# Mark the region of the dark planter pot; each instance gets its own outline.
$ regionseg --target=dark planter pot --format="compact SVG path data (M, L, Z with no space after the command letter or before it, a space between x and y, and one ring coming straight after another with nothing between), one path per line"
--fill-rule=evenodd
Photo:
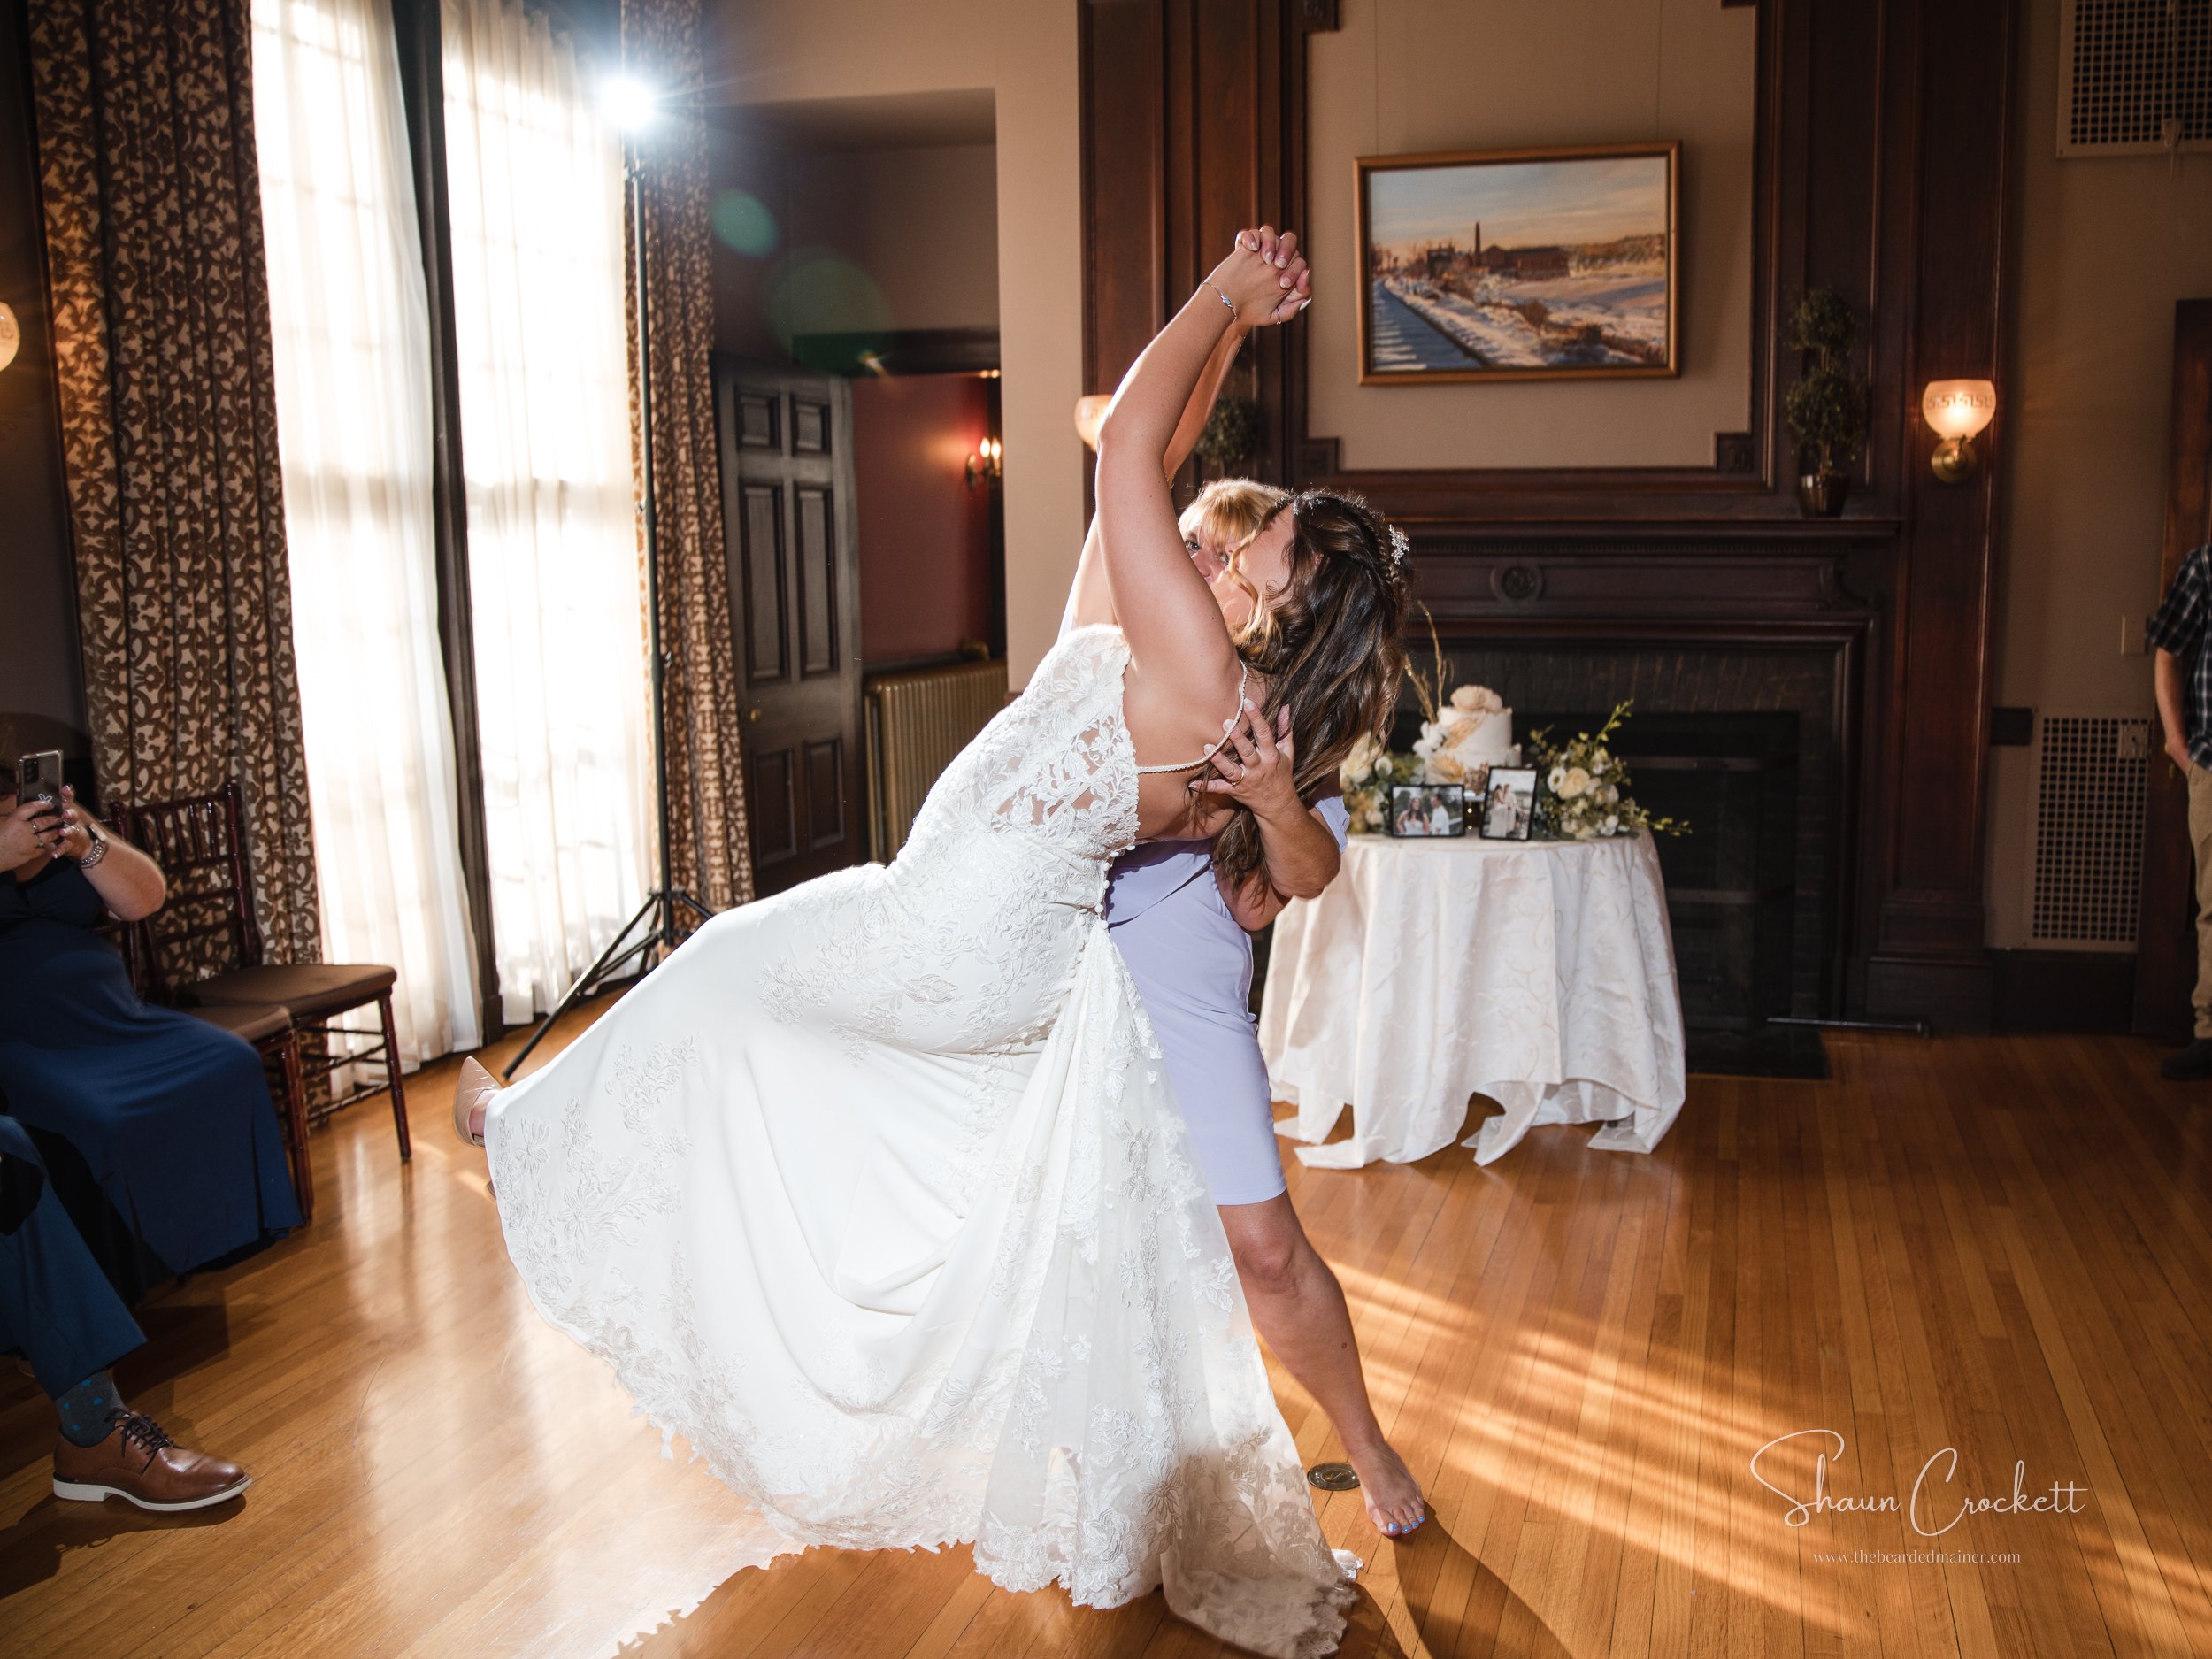
M1804 474L1798 480L1798 494L1803 516L1833 518L1841 516L1848 495L1851 480L1847 474L1834 472Z

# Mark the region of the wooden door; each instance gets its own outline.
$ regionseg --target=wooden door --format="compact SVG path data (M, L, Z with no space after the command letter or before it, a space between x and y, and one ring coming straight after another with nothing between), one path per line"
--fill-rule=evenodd
M2162 755L2156 720L2149 763L2135 986L2134 1031L2142 1035L2179 1040L2189 1036L2196 970L2195 915L2185 780ZM2212 539L2212 298L2178 302L2177 308L2168 499L2160 577L2162 596L2188 551Z
M803 372L770 369L717 358L715 368L726 544L736 652L746 703L745 773L756 891L764 897L866 857L850 391L842 380Z

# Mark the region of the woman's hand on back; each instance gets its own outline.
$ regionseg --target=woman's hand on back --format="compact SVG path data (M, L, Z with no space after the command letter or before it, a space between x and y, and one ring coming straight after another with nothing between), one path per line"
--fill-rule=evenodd
M1228 740L1211 759L1217 774L1194 786L1206 795L1233 799L1262 817L1286 821L1309 810L1296 792L1294 757L1288 709L1281 710L1275 732L1248 698L1228 726Z
M1310 276L1294 233L1277 234L1271 227L1239 232L1235 249L1212 272L1207 280L1232 303L1239 326L1248 329L1286 321L1302 311L1310 299Z

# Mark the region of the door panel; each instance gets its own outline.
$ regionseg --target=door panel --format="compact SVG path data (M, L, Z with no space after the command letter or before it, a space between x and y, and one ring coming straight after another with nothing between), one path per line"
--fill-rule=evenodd
M737 441L742 448L779 449L779 400L772 396L741 391L736 397L737 419Z
M788 563L783 541L782 491L773 486L745 486L741 529L744 577L741 601L746 618L747 678L751 684L780 681L787 677L788 665L785 644Z
M746 691L746 777L757 892L764 896L863 859L866 846L856 803L862 799L862 711L857 641L857 557L852 493L850 389L833 377L718 360L715 365L729 568L734 605L733 649L741 656Z
M834 741L809 743L806 747L807 817L811 832L810 848L818 848L843 841L847 833L847 800L843 787L844 770L841 743Z
M827 403L795 396L792 400L794 441L794 452L804 454L827 454L831 448L832 411Z
M797 833L791 750L784 749L771 751L756 749L749 759L749 816L757 861L773 862L789 857L797 851Z
M834 672L840 664L834 610L837 588L833 543L834 510L829 491L802 487L797 492L803 626L802 673L809 677Z

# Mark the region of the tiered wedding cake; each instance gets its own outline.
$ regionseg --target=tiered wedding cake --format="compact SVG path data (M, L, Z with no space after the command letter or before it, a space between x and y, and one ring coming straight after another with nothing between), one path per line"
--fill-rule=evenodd
M1457 687L1436 720L1423 723L1421 740L1414 746L1428 781L1482 787L1493 766L1518 766L1521 749L1513 740L1512 713L1497 694L1483 687L1466 685Z

